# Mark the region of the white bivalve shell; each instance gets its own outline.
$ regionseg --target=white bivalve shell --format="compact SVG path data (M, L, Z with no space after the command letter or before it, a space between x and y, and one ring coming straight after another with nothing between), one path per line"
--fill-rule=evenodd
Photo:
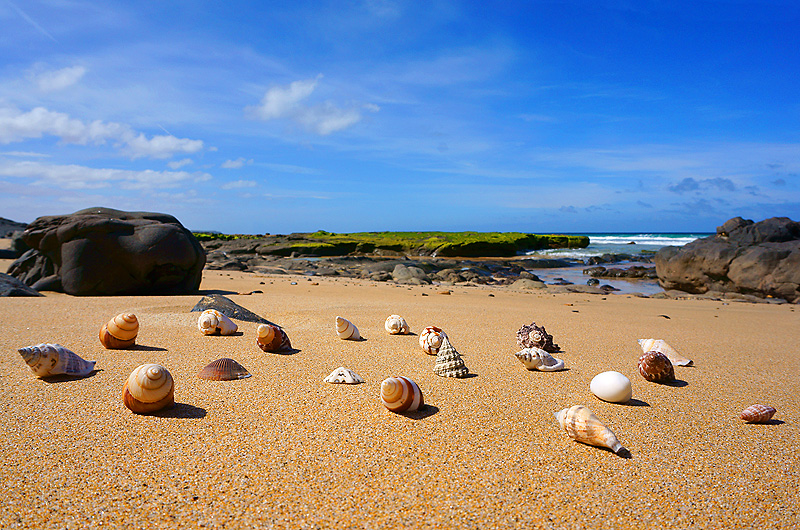
M21 348L18 351L35 375L41 378L50 376L63 375L83 377L89 375L94 369L96 361L87 361L62 345L56 344L43 343L38 345Z
M335 321L337 334L340 339L358 341L361 337L359 331L353 323L343 317L337 316Z
M600 399L604 401L615 403L626 403L632 398L632 388L630 379L620 372L612 371L606 371L595 376L590 383L590 391Z
M203 311L198 319L198 328L203 334L208 335L218 334L221 335L231 335L238 330L238 326L228 317L219 311L212 309L208 309Z
M534 347L532 348L526 348L514 354L521 363L529 370L548 371L559 371L565 369L565 364L563 360L555 358L543 349Z
M157 364L146 364L138 367L131 373L123 388L123 401L127 408L136 413L143 414L155 412L174 404L174 382L172 376L166 368Z
M638 339L638 342L644 354L653 351L664 354L670 361L673 366L689 366L693 365L693 361L681 355L673 348L662 339Z
M339 367L330 374L329 376L325 377L324 382L335 384L356 384L365 382L363 378L353 371L344 367Z
M385 327L386 331L390 334L408 334L410 330L407 322L402 316L398 315L390 315L385 322Z

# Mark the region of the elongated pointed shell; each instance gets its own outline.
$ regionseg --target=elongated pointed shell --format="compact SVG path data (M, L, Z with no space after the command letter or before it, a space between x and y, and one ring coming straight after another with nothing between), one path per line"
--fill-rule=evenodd
M759 404L754 404L742 411L740 415L741 419L751 423L766 423L771 419L776 412L776 409L772 407Z
M339 367L328 376L324 378L324 382L335 384L356 384L365 382L363 378L353 371L344 367Z
M132 347L135 343L139 328L139 323L137 317L132 313L121 313L113 318L101 328L99 335L100 341L105 348L110 349L127 349Z
M673 366L667 356L659 352L651 351L641 356L638 362L638 369L640 374L648 381L659 383L667 383L675 379Z
M537 326L534 321L529 325L524 325L517 331L517 343L522 348L537 348L542 349L550 353L554 353L560 351L559 346L553 342L553 337L545 330L544 326Z
M424 328L419 337L419 342L422 349L429 355L437 355L443 340L446 335L442 330L442 329L435 326L429 326Z
M126 407L135 413L146 414L158 411L174 404L174 384L172 376L166 368L157 364L146 364L138 367L131 373L123 388L123 401Z
M206 366L198 373L198 377L202 379L220 381L226 381L242 379L252 376L241 364L234 360L229 358L221 358L210 363Z
M292 348L288 335L279 327L268 324L260 324L257 329L257 334L256 343L261 350L272 353L286 351L290 351Z
M409 412L418 410L424 403L422 392L416 383L409 378L402 377L391 377L384 380L381 385L381 401L391 412Z
M587 408L581 405L577 405L562 410L555 414L560 425L573 440L600 447L606 447L619 455L627 451L621 444L614 433L607 427Z
M359 332L355 325L343 317L337 316L335 321L337 334L342 340L359 340L361 337Z
M638 342L644 354L650 351L655 351L666 355L670 361L675 366L688 366L693 365L693 361L681 355L673 348L662 339L654 339L638 339Z
M514 354L518 360L529 370L534 370L550 372L564 370L565 364L563 360L555 358L543 349L533 347L524 349Z
M62 345L56 344L43 343L38 345L21 348L18 351L35 375L41 378L58 375L65 375L81 377L90 374L94 369L96 361L87 361Z
M436 363L433 370L435 374L444 377L449 377L462 378L467 376L469 372L460 354L451 344L448 337L444 336L437 356Z
M385 327L386 331L390 334L409 334L409 327L405 319L399 315L390 315L385 322Z

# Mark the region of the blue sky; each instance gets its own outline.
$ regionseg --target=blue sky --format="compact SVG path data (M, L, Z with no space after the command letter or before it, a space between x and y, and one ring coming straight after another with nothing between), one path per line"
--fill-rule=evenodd
M172 213L191 229L239 233L390 230L513 230L535 232L666 231L710 231L729 218L800 217L800 6L796 1L556 1L504 2L356 0L278 2L30 0L0 0L0 215L20 222L94 206Z

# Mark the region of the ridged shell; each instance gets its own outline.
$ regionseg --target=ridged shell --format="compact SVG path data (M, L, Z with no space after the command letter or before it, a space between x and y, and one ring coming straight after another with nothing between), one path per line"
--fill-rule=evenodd
M555 415L561 426L571 438L577 441L599 447L605 447L620 455L628 452L621 444L614 433L607 427L587 408L581 405L576 405L567 409L563 409Z
M444 336L436 359L436 363L433 370L435 374L444 377L464 378L470 373L459 353L451 344L448 337Z
M198 373L198 377L202 379L220 381L226 381L242 379L252 376L241 364L234 360L229 358L221 358L210 363L206 366Z
M428 326L423 329L419 337L419 342L422 349L429 355L437 355L442 344L443 338L447 336L442 330L442 329L435 326Z
M127 380L123 389L123 403L131 410L136 413L145 414L158 411L174 404L174 382L172 376L166 368L157 364L146 364L138 367L132 372Z
M126 349L132 347L135 343L139 328L139 323L137 317L132 313L121 313L113 318L102 327L99 334L99 338L102 345L108 349Z
M639 373L648 381L659 383L665 383L675 380L674 369L669 359L662 353L650 351L640 357L638 364Z
M408 334L410 330L408 325L405 319L399 315L390 315L385 322L385 327L386 331L390 334Z
M268 324L260 324L257 329L256 345L263 351L273 353L293 350L287 334L279 327Z
M524 349L514 354L516 357L528 370L534 370L550 372L564 370L565 364L563 360L555 358L543 349L533 347Z
M759 404L754 404L742 411L740 415L740 418L748 422L755 423L766 423L771 419L776 412L776 409L772 407Z
M693 361L684 357L662 339L654 339L638 339L638 342L644 353L651 351L656 351L667 356L671 363L675 366L688 366L693 365Z
M206 335L211 335L215 334L224 335L231 335L238 330L238 326L228 317L219 311L212 309L207 309L201 313L198 319L198 329Z
M620 372L612 371L606 371L595 376L590 383L590 391L600 399L604 401L615 403L626 403L632 398L632 388L630 379Z
M409 412L417 410L424 404L424 401L421 390L415 382L409 378L402 377L391 377L384 380L381 385L381 401L391 412Z
M18 351L35 375L41 378L58 375L65 375L82 377L90 374L94 369L96 361L87 361L63 346L58 344L43 343L37 345L21 348Z
M360 340L361 337L359 332L355 325L343 317L337 316L335 321L337 334L342 340Z
M553 342L553 336L548 334L543 326L537 326L534 321L529 325L524 325L517 331L517 343L522 348L539 348L551 353L560 352L559 346Z
M356 384L365 382L363 378L353 371L344 367L339 367L328 376L324 378L324 382L335 384Z

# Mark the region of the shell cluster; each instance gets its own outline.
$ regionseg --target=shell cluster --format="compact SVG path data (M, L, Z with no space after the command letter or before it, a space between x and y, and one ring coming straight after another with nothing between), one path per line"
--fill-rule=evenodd
M158 364L145 364L138 367L130 374L123 388L123 401L126 407L137 414L147 414L159 411L174 404L174 382L172 376L166 368Z
M740 413L740 418L750 423L766 423L771 419L776 412L776 409L772 407L759 404L754 404L744 410Z
M96 361L87 361L65 347L59 344L42 343L37 345L19 348L18 351L35 375L41 378L59 375L64 375L80 377L89 375L94 369Z
M650 351L655 351L666 355L667 357L674 366L691 366L693 361L681 355L673 348L662 339L654 339L638 339L638 342L644 354Z
M241 364L234 360L229 358L222 358L212 362L207 365L198 373L198 377L205 380L226 381L242 379L251 377L251 374Z
M356 384L365 382L363 378L353 371L344 367L339 367L328 376L324 378L324 382L335 384Z
M530 347L515 353L516 358L529 370L534 370L550 372L564 370L565 364L563 360L555 358L546 351L542 349L534 347Z
M444 336L436 359L436 363L433 370L435 374L444 377L464 378L469 374L469 370L466 366L459 352L451 344L448 337Z
M403 317L399 315L390 315L385 322L385 327L386 331L390 334L408 334L410 331L409 325Z
M414 381L409 378L400 376L401 377L390 377L384 380L381 385L381 401L391 412L409 412L418 410L424 403L423 395L419 387Z
M204 335L232 335L238 330L238 326L227 316L219 311L214 309L207 309L201 313L198 319L198 328Z
M640 357L638 364L638 371L645 379L651 382L662 383L667 383L675 380L674 369L671 362L665 354L654 351L649 351Z
M555 414L556 418L561 426L573 440L595 446L608 448L618 455L625 456L628 452L621 444L614 433L597 418L591 410L580 404L564 409Z
M600 399L604 401L615 403L626 403L632 398L632 388L630 379L620 372L612 371L606 371L595 376L590 383L590 391Z
M337 334L341 340L352 340L356 341L361 339L361 336L357 327L348 320L340 316L337 316L335 322Z
M429 326L424 328L419 337L419 342L422 349L429 355L437 355L439 350L442 345L443 340L446 336L442 329L435 326Z
M259 348L265 352L274 353L291 351L292 347L287 334L280 327L269 324L260 324L257 329L257 334L256 343Z
M138 336L139 324L137 317L132 313L121 313L105 324L100 330L99 335L99 339L102 345L108 349L128 349L134 346L136 337Z
M543 326L538 326L534 321L529 325L524 325L517 331L517 343L522 348L538 348L550 353L554 353L560 351L559 346L553 342L553 336L548 334Z

